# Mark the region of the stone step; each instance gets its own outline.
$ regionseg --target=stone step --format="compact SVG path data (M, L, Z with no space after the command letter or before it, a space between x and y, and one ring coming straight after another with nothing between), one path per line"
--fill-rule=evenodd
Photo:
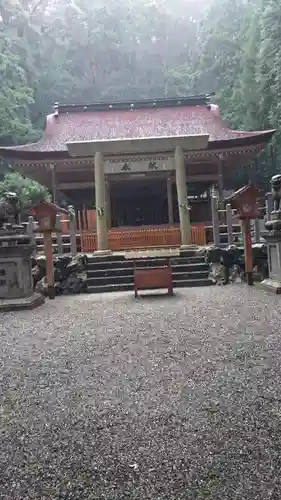
M91 263L87 265L87 272L89 277L95 276L114 275L121 273L125 275L132 273L134 266L132 261L122 260L124 261L116 261L111 263L107 262L100 263ZM192 261L184 258L185 259L180 259L172 260L171 263L173 271L181 272L190 271L197 271L208 270L209 266L204 259ZM143 260L138 262L138 267L151 267L165 265L165 260Z
M176 257L172 259L172 264L178 264L176 263L183 264L188 264L203 263L205 262L205 258L204 255L195 255L191 257Z
M87 270L87 274L88 278L95 278L107 276L109 277L112 276L126 276L130 275L133 276L133 267L125 267L121 266L123 267L109 268L105 268L107 269L101 268L88 268Z
M179 281L190 280L198 280L207 278L208 280L209 276L209 270L201 271L181 272L173 272L173 283L175 283Z
M107 268L120 266L127 267L133 267L134 261L130 259L126 259L119 255L114 256L98 257L88 256L88 269L101 268ZM170 257L171 263L175 264L182 263L180 264L202 263L206 261L203 255L194 255L190 257L182 256L174 257ZM162 265L167 262L167 258L161 257L146 257L148 258L138 259L137 264L154 266Z
M196 256L196 254L197 248L192 248L194 249L184 250L180 250L180 257L186 257L188 258Z
M187 265L194 264L205 263L205 257L203 256L195 256L193 257L174 257L170 258L170 261L172 266L177 265ZM137 266L140 267L150 266L151 267L155 266L159 266L167 264L167 258L147 258L145 259L141 259L137 261ZM131 261L133 266L134 264L135 263Z
M87 268L89 271L92 270L104 270L108 269L108 270L112 269L123 268L133 268L133 262L128 260L122 259L119 258L118 260L106 260L88 261Z
M119 254L111 254L102 256L92 255L87 255L89 264L97 264L101 263L105 264L107 263L123 261L127 261L124 256L125 255Z
M163 259L142 259L138 261L137 260L136 267L139 268L148 268L159 267L167 265L167 260ZM134 268L134 263L132 265ZM171 263L172 265L172 260Z
M88 275L87 280L87 286L97 286L110 284L115 285L119 283L124 284L133 283L133 271L125 275L122 273L118 274L115 269L115 273L100 275ZM173 272L173 283L181 282L187 280L199 280L204 279L209 277L209 270L204 270L202 271L195 271L177 272Z
M133 290L134 261L127 259L121 255L112 255L108 256L90 256L87 267L87 291L90 293L102 293L110 291L120 291ZM203 255L197 255L194 249L181 252L180 256L170 257L173 275L173 285L175 288L180 287L205 286L213 284L212 280L209 279L209 265L206 263ZM152 256L137 260L137 267L148 268L162 266L167 263L167 257L160 256L156 257Z
M184 272L189 272L204 271L209 271L209 264L205 262L191 263L184 263L178 262L180 263L174 264L172 266L173 273Z
M118 284L112 284L92 285L87 287L87 293L99 293L114 292L129 291L133 291L134 288L133 283L120 283ZM204 279L187 279L182 281L178 281L173 282L173 286L176 290L176 288L188 288L193 287L208 286L213 285L213 280L206 278ZM147 293L150 291L146 291L140 291L140 295L143 292ZM164 292L166 290L161 288Z
M87 280L87 286L97 286L106 285L113 284L111 285L124 284L133 284L133 274L129 275L113 275L107 276L107 275L96 277L88 277Z

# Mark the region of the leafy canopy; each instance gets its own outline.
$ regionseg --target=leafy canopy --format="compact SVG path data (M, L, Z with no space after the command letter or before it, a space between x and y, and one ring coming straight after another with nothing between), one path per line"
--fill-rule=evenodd
M38 203L48 198L48 192L46 188L35 181L24 177L19 174L15 172L11 172L6 174L3 181L0 184L0 198L6 192L15 192L19 199L19 207L22 212L28 212Z

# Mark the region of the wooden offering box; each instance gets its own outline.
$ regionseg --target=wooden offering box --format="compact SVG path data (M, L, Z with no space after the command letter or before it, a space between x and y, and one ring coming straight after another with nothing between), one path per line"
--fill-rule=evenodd
M134 288L135 296L137 299L139 290L152 290L168 288L168 295L173 295L172 270L170 259L168 259L167 264L162 266L149 266L145 267L138 266L139 261L134 261Z

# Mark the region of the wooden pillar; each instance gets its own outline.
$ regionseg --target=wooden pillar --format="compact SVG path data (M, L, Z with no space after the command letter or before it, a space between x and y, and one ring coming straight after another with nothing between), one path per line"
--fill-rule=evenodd
M70 251L72 256L75 256L77 253L77 249L76 228L76 217L75 210L73 205L69 205L68 208L68 225L70 240Z
M54 275L53 261L52 242L52 232L51 230L49 231L45 231L44 234L44 249L46 260L46 274L48 289L48 296L51 300L55 298Z
M51 174L52 190L52 200L55 205L57 202L57 185L56 172L56 168L54 164L51 164L50 166L51 170Z
M106 181L106 212L107 226L109 230L112 226L112 221L111 204L110 189L110 185L109 181Z
M96 152L94 161L95 183L96 216L97 238L97 253L110 253L110 250L108 248L108 233L106 213L106 192L104 172L104 158L102 152Z
M232 209L231 204L227 204L226 207L226 219L227 229L228 239L228 243L230 246L233 242L233 224Z
M218 202L218 198L213 195L211 195L211 205L212 217L213 237L213 241L214 245L218 246L220 243L220 230L219 221Z
M167 194L168 212L168 221L171 226L174 222L173 207L173 194L172 190L173 184L171 177L167 178Z
M61 228L61 215L59 212L56 216L56 228L57 230L56 235L57 251L58 255L62 255L63 253L63 242Z
M243 231L244 239L244 244L245 266L245 271L248 285L253 286L253 266L252 247L251 230L250 221L248 220L242 220Z
M177 193L179 210L179 214L181 237L181 245L182 247L190 245L192 240L192 231L191 227L189 210L187 193L186 180L186 175L183 151L181 147L177 146L175 150L175 159L176 181Z
M220 156L218 158L218 189L219 201L220 205L222 204L224 196L223 195L224 184L223 181L223 158L224 157Z

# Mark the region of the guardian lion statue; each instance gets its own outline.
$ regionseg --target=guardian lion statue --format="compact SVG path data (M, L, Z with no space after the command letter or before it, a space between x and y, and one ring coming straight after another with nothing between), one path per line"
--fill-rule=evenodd
M16 193L10 192L6 192L0 199L0 228L4 228L4 225L8 223L18 223L19 210L18 205L18 197Z
M273 209L276 213L281 211L281 174L276 174L278 175L273 176L271 180L271 187L273 202Z

